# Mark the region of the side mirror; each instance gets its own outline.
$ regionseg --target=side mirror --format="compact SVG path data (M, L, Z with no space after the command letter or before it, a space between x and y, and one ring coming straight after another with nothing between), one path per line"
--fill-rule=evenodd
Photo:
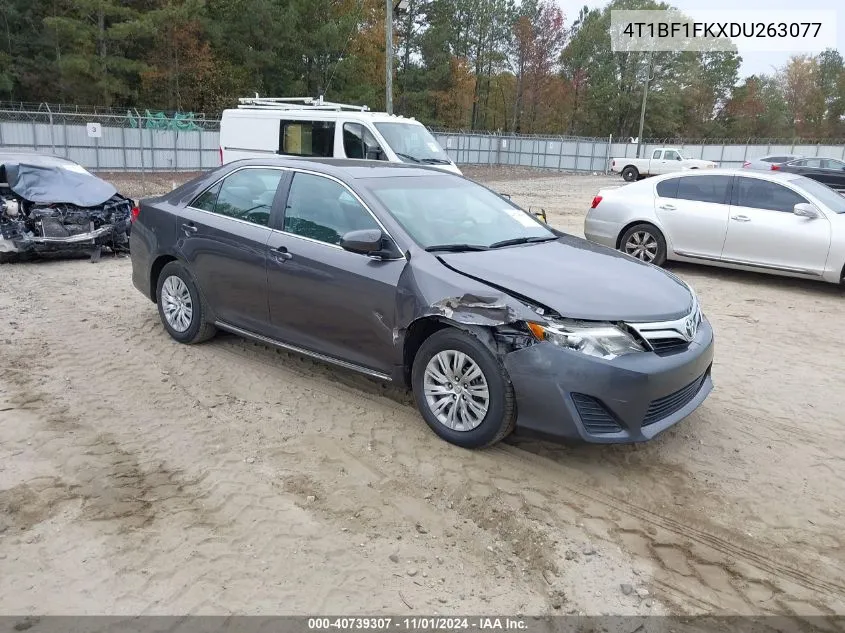
M392 259L401 255L393 244L386 237L380 229L367 229L363 230L356 230L348 232L342 236L339 244L343 249L354 253L366 255L375 259Z
M384 155L383 151L379 148L369 149L368 147L366 154L366 159L371 160L384 160Z
M819 211L814 205L807 203L797 203L793 209L793 213L797 216L812 219L816 219L822 216Z

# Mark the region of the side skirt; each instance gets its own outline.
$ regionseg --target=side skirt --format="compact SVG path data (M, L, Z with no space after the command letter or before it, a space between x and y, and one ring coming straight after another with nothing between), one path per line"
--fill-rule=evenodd
M388 375L350 362L338 359L318 353L239 328L218 320L214 324L218 328L243 337L303 355L350 370L355 371L388 382L392 382L392 378Z

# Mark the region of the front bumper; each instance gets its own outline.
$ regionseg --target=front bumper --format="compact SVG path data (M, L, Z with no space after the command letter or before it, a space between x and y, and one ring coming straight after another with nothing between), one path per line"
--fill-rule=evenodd
M713 331L708 321L703 318L696 337L684 351L662 356L649 352L626 355L609 361L562 349L546 341L509 354L505 357L505 365L513 384L517 401L517 431L556 440L581 441L596 443L626 443L647 441L685 418L701 404L714 387L710 375L714 349Z

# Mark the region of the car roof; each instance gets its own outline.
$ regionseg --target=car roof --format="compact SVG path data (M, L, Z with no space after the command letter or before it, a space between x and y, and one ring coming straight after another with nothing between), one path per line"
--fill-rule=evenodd
M415 165L385 161L357 159L312 157L305 158L293 157L269 157L244 159L227 163L225 167L244 166L255 166L284 167L315 171L340 178L354 179L394 177L428 177L449 175L460 177L455 174L427 165Z
M52 154L47 154L38 152L3 149L0 153L0 164L10 162L17 163L26 162L32 164L49 165L71 164L76 165L79 164L69 159Z
M775 180L789 181L802 178L802 175L787 172L775 171L758 171L743 169L717 168L711 169L694 169L660 175L639 182L660 181L675 177L699 177L717 175L739 176Z
M423 124L415 118L375 111L345 110L325 110L304 108L300 109L292 108L287 109L263 108L231 108L223 111L223 118L255 119L259 118L327 121L344 120L361 121L365 120L375 123L402 123L422 126Z

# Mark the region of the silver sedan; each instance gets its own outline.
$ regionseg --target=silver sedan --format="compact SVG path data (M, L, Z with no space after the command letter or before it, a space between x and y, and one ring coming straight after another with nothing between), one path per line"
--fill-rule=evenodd
M652 264L661 265L668 259L840 283L845 275L845 198L823 184L796 174L739 170L709 170L660 176L615 188L601 190L595 197L585 220L585 235L588 240L614 248Z

